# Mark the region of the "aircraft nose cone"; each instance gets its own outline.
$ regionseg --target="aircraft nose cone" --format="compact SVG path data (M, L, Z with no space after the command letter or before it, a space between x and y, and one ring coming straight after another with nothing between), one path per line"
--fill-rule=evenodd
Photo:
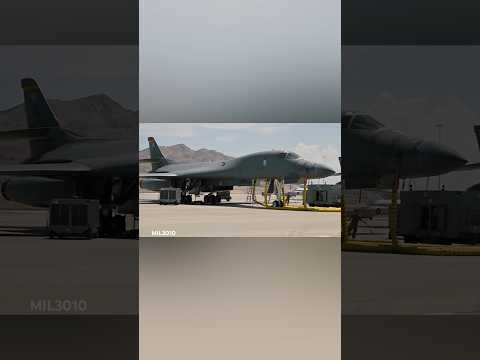
M434 175L446 173L452 171L461 167L467 163L467 160L455 151L443 145L431 142L424 142L419 145L418 150L422 155L422 165L424 169Z
M331 168L327 166L321 165L315 165L308 168L307 173L308 173L310 177L320 177L318 178L328 177L334 175L336 172Z
M299 160L301 161L296 161L298 171L303 175L301 176L306 176L313 179L317 178L317 179L331 176L337 173L333 169L327 166L319 164L304 160Z
M328 175L325 176L333 176L336 172L336 171L329 167L325 166L324 168L324 172Z

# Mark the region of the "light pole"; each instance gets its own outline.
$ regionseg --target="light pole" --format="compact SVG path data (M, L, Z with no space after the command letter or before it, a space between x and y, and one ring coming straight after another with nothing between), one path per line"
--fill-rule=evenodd
M443 126L444 126L443 123L438 123L434 126L436 126L438 130L438 142L441 143L441 134ZM442 176L438 175L438 190L442 189L441 188L441 177Z

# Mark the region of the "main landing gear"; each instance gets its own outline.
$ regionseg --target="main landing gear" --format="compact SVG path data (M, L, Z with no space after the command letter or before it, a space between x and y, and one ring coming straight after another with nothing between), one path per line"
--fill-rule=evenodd
M208 205L216 205L220 203L221 201L221 196L217 194L217 195L211 193L204 196L204 203Z
M215 193L210 193L204 196L203 199L203 203L207 205L216 205L220 204L222 199L223 200L230 201L231 197L230 192L226 191L219 191ZM192 195L190 194L183 193L181 196L180 201L181 204L197 204L199 203L196 199L197 194L196 196L195 194L195 202Z

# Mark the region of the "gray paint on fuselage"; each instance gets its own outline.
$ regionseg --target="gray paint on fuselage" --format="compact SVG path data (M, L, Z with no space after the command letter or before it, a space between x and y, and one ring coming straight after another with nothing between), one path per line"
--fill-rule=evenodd
M382 178L392 177L398 174L400 178L414 178L440 175L458 169L468 162L453 150L441 144L409 137L402 133L388 128L368 115L356 113L343 113L342 118L342 173L347 188L377 187Z
M125 175L134 176L138 170L138 158L136 148L138 147L136 138L125 140L117 140L80 138L73 142L64 144L55 149L44 154L38 159L31 163L49 163L74 162L83 164L91 168L93 174L100 174L116 176Z
M323 165L309 162L300 158L296 154L280 151L265 151L239 157L231 160L212 162L186 163L170 164L156 169L153 173L170 173L183 178L215 179L236 180L250 180L254 178L274 178L299 179L306 176L310 178L323 178L333 175L335 172L331 169Z

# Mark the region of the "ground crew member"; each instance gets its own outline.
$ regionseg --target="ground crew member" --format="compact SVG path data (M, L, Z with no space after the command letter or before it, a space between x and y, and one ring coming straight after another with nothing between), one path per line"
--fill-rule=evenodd
M358 227L358 224L361 219L358 209L355 209L351 218L348 228L348 234L354 239L356 236L357 231Z

